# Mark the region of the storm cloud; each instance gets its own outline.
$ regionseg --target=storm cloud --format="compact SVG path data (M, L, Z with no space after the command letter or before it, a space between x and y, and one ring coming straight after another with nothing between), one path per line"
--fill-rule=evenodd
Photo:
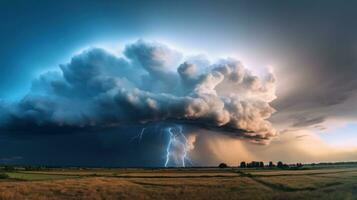
M273 72L268 70L264 77L259 77L255 75L235 59L223 59L213 63L206 61L192 59L184 59L186 55L163 44L140 40L126 46L121 57L112 54L103 49L93 48L74 56L68 64L59 65L59 69L42 74L33 81L30 92L18 102L8 103L0 109L2 113L3 121L1 125L4 129L11 127L18 129L29 127L113 127L131 124L144 124L162 122L188 124L193 127L203 127L220 130L232 136L243 137L255 142L266 142L278 133L267 120L275 111L269 104L276 98L275 89L276 81ZM202 66L197 62L206 64Z

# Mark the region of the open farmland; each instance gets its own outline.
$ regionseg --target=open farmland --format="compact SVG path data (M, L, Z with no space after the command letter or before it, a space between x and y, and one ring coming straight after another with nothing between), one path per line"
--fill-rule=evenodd
M229 168L225 169L209 168L185 169L72 169L50 169L35 171L27 171L19 169L10 172L6 171L0 172L5 175L0 180L0 199L357 199L357 167L340 167L316 168L299 170L257 169L247 169Z

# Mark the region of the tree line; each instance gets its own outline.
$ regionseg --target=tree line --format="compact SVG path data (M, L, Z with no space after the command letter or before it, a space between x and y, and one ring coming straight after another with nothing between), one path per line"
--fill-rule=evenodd
M302 163L290 164L286 164L281 161L278 161L276 164L271 161L266 165L264 162L260 161L252 161L248 163L244 161L242 161L238 167L241 168L279 168L283 169L298 168L302 168L303 166L303 164ZM225 168L229 166L225 163L222 163L217 167L221 168Z

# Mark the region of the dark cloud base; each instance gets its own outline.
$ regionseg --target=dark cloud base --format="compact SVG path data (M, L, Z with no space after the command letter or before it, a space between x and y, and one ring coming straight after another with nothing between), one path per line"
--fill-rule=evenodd
M69 134L64 130L58 131L58 134L45 134L32 131L26 132L1 132L0 144L2 148L0 155L0 163L7 164L41 165L58 166L119 167L162 167L165 162L165 152L168 139L166 134L161 134L159 130L155 130L155 128L147 128L140 142L132 138L141 132L141 127L135 127L131 126L129 127L113 128L100 131L73 131ZM7 158L16 158L22 159L4 159Z

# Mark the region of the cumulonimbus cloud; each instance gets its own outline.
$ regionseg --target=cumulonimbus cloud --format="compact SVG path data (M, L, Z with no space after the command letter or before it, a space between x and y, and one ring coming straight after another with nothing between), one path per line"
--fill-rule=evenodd
M244 137L257 142L266 141L278 133L267 120L275 110L268 104L275 99L275 77L272 72L268 72L265 77L259 77L253 74L238 61L233 59L226 59L220 60L215 63L197 61L193 58L185 60L183 54L163 44L139 40L126 46L122 57L115 56L102 49L93 48L73 57L68 64L60 65L60 70L51 71L41 75L32 83L31 91L18 102L3 106L2 110L3 122L1 126L5 127L15 125L20 128L22 125L68 127L100 127L119 126L123 124L136 123L173 122L221 130L233 136Z

